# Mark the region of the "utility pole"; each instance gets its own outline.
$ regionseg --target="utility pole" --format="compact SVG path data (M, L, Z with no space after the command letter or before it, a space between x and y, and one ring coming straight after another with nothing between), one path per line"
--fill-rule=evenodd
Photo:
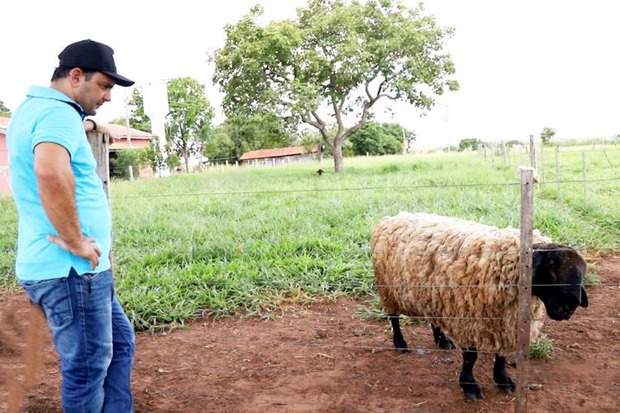
M160 152L165 162L167 156L165 148L166 142L165 120L169 111L167 87L168 79L161 79L153 82L146 83L143 90L144 108L146 115L150 118L153 132L158 138ZM161 177L170 175L166 167L161 166L157 174Z
M132 144L131 142L131 138L129 120L129 111L128 107L129 101L130 100L128 94L127 96L128 91L126 89L125 92L125 112L126 118L125 116L126 136L128 145L131 149Z
M446 104L446 112L445 116L446 124L446 135L447 151L449 152L451 151L450 146L450 135L449 116L449 106L450 105Z

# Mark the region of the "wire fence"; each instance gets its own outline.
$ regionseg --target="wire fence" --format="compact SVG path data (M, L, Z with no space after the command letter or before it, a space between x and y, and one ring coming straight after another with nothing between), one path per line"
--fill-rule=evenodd
M323 343L319 340L287 338L276 340L261 340L261 346L268 348L281 348L283 353L297 353L303 347L315 350L318 358L323 353L325 358L335 359L338 355L355 353L362 357L368 357L369 362L373 363L371 355L380 352L391 353L395 351L393 346L387 344L383 335L369 344L353 344ZM528 380L528 386L539 386L550 391L570 391L580 393L582 397L589 392L620 392L620 384L611 382L607 384L574 383L574 378L570 384L537 380ZM387 378L381 374L377 380L381 380L381 385L396 388L442 386L453 388L456 394L459 384L459 379L432 379L411 377L404 381L400 378ZM16 355L22 354L25 361L25 369L37 369L29 374L36 376L36 371L43 367L27 361L41 351L41 342L33 342L26 349L18 344L22 340L13 340L13 346L7 338L8 329L4 325L0 337L4 352L12 352ZM364 374L349 374L342 376L321 372L315 372L310 368L303 373L306 378L328 378L336 382L344 380L350 383L359 382L360 388L373 381L373 376ZM580 321L592 322L589 328L605 331L609 328L617 328L619 317L601 314L593 317L578 317ZM353 314L343 320L332 313L313 313L306 315L321 322L314 327L328 329L342 328L340 323L349 321ZM232 350L237 349L239 358L250 356L243 348L244 344L234 337L218 336L206 341L207 344L221 346ZM246 374L256 379L282 378L286 374L299 374L293 365L289 373L280 369L271 373L268 366L248 368ZM583 343L584 349L576 349L570 353L564 353L564 358L570 360L573 356L577 364L580 360L583 352L617 360L620 348L608 351L595 351L587 348L587 343ZM417 345L410 348L410 354L416 357L427 358L435 354L439 357L456 355L455 351ZM231 373L229 369L208 367L209 374L224 377ZM1 304L5 308L13 302L25 304L27 300L23 296L3 300ZM323 403L316 401L306 401L300 403L316 409L325 407ZM16 395L24 396L24 389L8 389L15 394L6 400L14 400ZM15 372L9 374L4 370L1 375L10 380L19 381ZM487 388L493 387L495 383L484 380L478 380L478 385ZM248 395L233 396L239 401L253 402L253 398ZM292 324L289 331L292 338L299 333L299 326ZM289 407L300 404L299 400L283 399ZM174 377L175 369L168 371L163 370L157 373ZM31 330L43 328L40 323L21 334L32 334ZM618 285L610 283L603 286L618 291ZM414 320L428 322L428 317L410 317ZM495 320L491 317L482 317L476 321ZM221 399L222 395L213 393L211 397ZM492 355L492 351L481 351L478 353ZM30 384L24 383L25 388L34 384L31 378ZM382 371L383 367L377 366L378 371ZM208 391L202 395L208 397ZM380 325L380 330L387 327ZM406 363L417 363L411 360ZM209 364L207 359L204 364ZM271 402L277 401L272 398Z
M299 365L293 364L289 366L270 366L267 360L259 366L250 366L245 368L244 373L248 380L258 380L265 384L270 380L278 381L287 375L302 375L307 379L322 379L336 383L344 381L350 384L356 384L361 389L372 384L375 380L387 387L406 390L412 386L423 388L440 386L453 389L458 394L459 378L423 377L415 376L404 378L391 375L385 376L385 366L376 365L376 374L358 373L354 370L350 373L344 374L304 364L305 370L300 374ZM371 322L379 333L364 340L363 344L339 343L324 343L317 339L306 339L294 338L301 333L299 325L295 322L290 325L289 336L279 339L261 339L261 347L281 349L282 354L298 354L302 348L312 349L315 357L329 360L335 363L346 354L354 354L357 360L367 358L369 363L377 363L376 355L381 353L388 354L396 354L393 346L387 344L386 336L379 332L387 326ZM573 378L567 383L560 377L556 380L533 378L528 383L528 387L550 391L568 391L577 393L586 398L588 393L609 392L617 393L620 389L620 384L612 381L600 383L580 383ZM233 352L238 360L248 359L256 356L256 350L250 352L245 349L246 342L236 337L221 336L205 336L202 354L208 356L210 346L219 346ZM174 361L170 363L163 363L160 369L151 373L174 381L175 374L186 368L202 370L211 377L225 378L234 375L230 368L211 366L207 357L200 367L190 367L176 366ZM401 358L399 363L407 363L414 373L419 360L432 360L436 357L458 357L457 350L447 350L417 345L411 348L406 359ZM587 348L587 343L583 343L584 349L578 348L569 353L564 352L562 358L580 363L583 352L617 360L620 349L616 344L613 351L593 351ZM24 353L24 359L42 351L40 342L26 349L18 344L11 344L6 340L7 328L3 326L0 341L5 352L10 350L17 356ZM342 322L348 322L351 316L344 320L332 313L310 312L306 316L313 319L320 319L322 323L313 326L328 329L341 328ZM312 400L301 401L295 398L286 398L279 395L270 398L270 404L280 400L288 406L306 405L316 411L326 407L326 401ZM227 397L232 397L241 402L262 404L246 393L228 396L205 389L201 396L220 400ZM604 330L613 327L604 321L618 322L617 317L601 317L588 317L588 321L596 321L589 328ZM479 386L486 389L494 388L495 384L482 376L482 380L477 380ZM27 366L40 370L42 366L26 361ZM14 297L10 299L25 304L27 300ZM25 391L13 389L16 394L23 396ZM3 371L2 376L10 379L11 375ZM19 382L17 373L13 372L13 379ZM478 352L491 356L493 352ZM390 397L386 395L386 405ZM0 304L7 305L5 300ZM0 366L1 370L8 366ZM579 316L580 321L586 320ZM184 345L181 340L178 345ZM34 380L28 386L33 386ZM43 327L40 323L37 328Z
M393 347L381 344L365 345L352 345L324 344L311 340L288 340L268 340L261 343L266 346L283 346L287 352L299 347L306 347L323 350L374 352L381 351L394 351ZM437 285L421 284L374 284L374 289L387 288L410 289L518 289L520 285L516 280L503 284L441 284ZM452 188L466 188L501 186L522 186L524 183L475 184L416 185L392 187L371 187L318 189L324 192L367 191L393 189ZM26 364L26 375L31 378L34 373L31 369L41 367L33 364L34 354L40 350L36 341L28 341L28 347L24 350L7 334L0 331L0 343L10 351L22 354ZM529 383L525 377L526 383L522 390L525 394L530 385L543 385L550 388L583 392L592 391L620 391L620 384L614 383L607 385L569 385L558 383ZM422 317L408 317L421 323L436 320L452 320L477 322L505 320L511 319L506 317L463 316L461 317L430 314ZM186 197L197 196L201 197L266 193L250 191L244 192L231 191L227 192L193 193L168 195L164 194L143 195L119 197L111 195L111 199L170 197ZM386 381L392 386L416 385L425 386L458 386L459 380L413 380L403 384L402 380L395 379ZM9 389L9 412L17 412L22 402L24 389L14 386ZM613 327L620 319L617 314L602 314L594 317L580 317L581 320L596 323L611 323ZM432 354L447 354L455 351L426 347L415 347L410 349L414 355L425 356ZM620 178L587 179L581 180L553 181L550 185L610 182L617 182ZM326 329L334 325L334 314L313 314L318 318L325 318L324 325ZM620 291L620 284L611 282L600 282L594 288L607 288ZM452 257L458 251L440 251L432 256L439 260ZM220 337L217 344L233 347L239 345L237 340ZM617 350L594 352L588 350L588 353L618 358ZM356 375L343 378L347 380L358 380L365 383L372 379L367 376ZM317 189L307 190L300 189L293 191L268 191L273 194L297 192L301 193L308 192L316 193ZM32 336L32 329L41 329L41 324L30 318L31 322L27 335ZM15 374L0 366L0 374L17 381ZM539 287L570 287L576 284L540 284ZM205 283L205 287L216 287L224 285L226 281ZM3 303L18 303L22 301L18 298L11 297ZM495 250L482 248L477 253L482 255ZM523 249L513 249L504 253L519 254ZM481 381L477 384L491 387L495 384ZM258 284L271 285L272 281L257 281ZM26 381L25 387L32 385L32 378ZM516 406L515 411L525 411L522 406ZM252 373L268 375L268 372L256 371ZM493 354L492 350L479 352ZM506 349L516 353L519 349ZM530 321L543 321L535 318ZM576 350L577 357L580 352ZM219 372L225 374L226 370Z

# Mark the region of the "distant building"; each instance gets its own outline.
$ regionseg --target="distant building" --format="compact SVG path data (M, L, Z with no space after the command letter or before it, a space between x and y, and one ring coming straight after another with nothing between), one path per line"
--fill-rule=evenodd
M110 152L114 152L125 149L139 149L149 147L151 141L156 136L149 132L146 132L124 126L125 125L109 124L104 124L103 126L108 129L112 141L109 148Z
M140 149L149 147L151 140L156 136L151 133L129 128L125 126L113 124L101 124L108 129L112 142L109 147L110 159L113 159L118 151L129 149ZM8 170L8 153L6 141L6 131L10 118L0 117L0 194L5 194L10 193ZM153 174L150 168L149 168L139 172L141 176L148 176Z
M301 162L315 159L319 152L318 146L309 151L302 147L288 147L286 148L282 148L266 149L251 151L244 153L239 159L240 165L269 165L267 166L279 165L292 162Z
M4 117L0 117L0 194L10 193L9 181L8 176L8 154L6 140L6 130L9 122L9 118Z
M156 137L154 134L127 127L123 125L113 124L104 124L105 127L109 132L111 142L109 148L109 156L111 161L116 158L118 152L131 149L142 149L150 147L151 141ZM140 177L150 177L154 176L153 170L149 167L143 168L139 171L134 171L134 173L138 173ZM116 177L115 172L110 165L110 170L112 175Z

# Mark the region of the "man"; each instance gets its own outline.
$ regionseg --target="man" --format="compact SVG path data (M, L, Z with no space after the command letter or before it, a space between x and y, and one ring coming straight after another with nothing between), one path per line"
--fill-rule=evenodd
M112 49L106 45L89 39L70 44L59 54L59 66L54 70L50 87L32 86L26 99L14 113L7 131L10 179L14 199L19 213L18 246L16 265L17 278L33 303L43 309L55 348L59 356L62 378L61 395L64 412L132 412L135 406L129 385L134 356L135 340L133 328L115 296L109 255L111 247L111 214L102 183L96 172L96 162L85 133L85 125L96 129L96 122L83 121L86 115L94 115L102 104L111 100L111 91L114 85L131 86L134 82L117 73Z

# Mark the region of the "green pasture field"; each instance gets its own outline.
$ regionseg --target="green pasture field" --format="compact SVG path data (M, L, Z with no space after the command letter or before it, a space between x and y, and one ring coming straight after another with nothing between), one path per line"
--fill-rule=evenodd
M521 189L518 165L524 156L512 154L507 165L498 157L484 159L478 152L425 154L345 159L345 173L334 174L332 160L275 167L217 168L201 173L157 179L111 182L111 200L114 222L114 245L113 258L119 296L136 328L142 330L180 327L186 321L205 315L252 314L270 318L284 301L311 302L319 297L344 295L367 296L374 294L369 240L372 228L384 217L403 211L422 211L455 216L498 226L519 226ZM558 169L553 148L545 149L542 168L545 178L534 190L535 227L555 240L573 246L586 254L620 249L620 150L617 146L560 149ZM16 287L13 274L16 239L16 213L11 198L0 198L0 289L10 291ZM321 177L315 173L320 167L327 172ZM586 170L584 184L583 159L585 150Z

